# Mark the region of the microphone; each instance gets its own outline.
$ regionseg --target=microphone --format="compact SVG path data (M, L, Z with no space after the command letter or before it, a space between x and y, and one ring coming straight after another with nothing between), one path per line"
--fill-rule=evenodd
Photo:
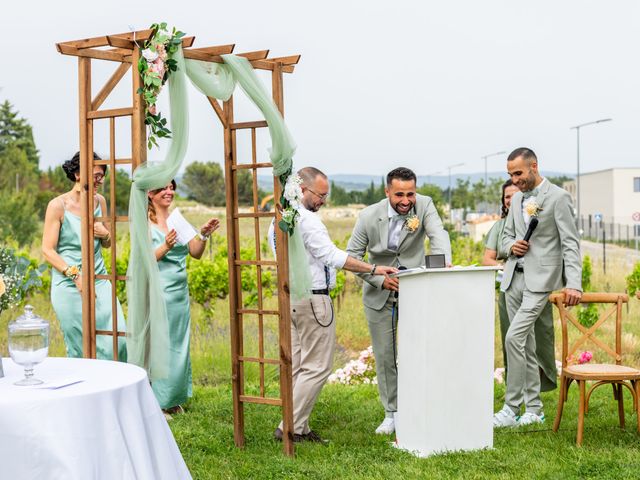
M523 240L528 242L530 238L537 226L539 222L538 218L534 217L530 219L530 221L527 232L526 232L524 237Z
M531 217L529 225L524 237L523 236L523 240L528 242L530 239L539 222L537 217ZM521 257L523 256L518 256Z
M400 265L398 266L398 270L402 271L403 270L407 270L407 267ZM394 297L397 298L398 298L398 291L395 291L394 293Z

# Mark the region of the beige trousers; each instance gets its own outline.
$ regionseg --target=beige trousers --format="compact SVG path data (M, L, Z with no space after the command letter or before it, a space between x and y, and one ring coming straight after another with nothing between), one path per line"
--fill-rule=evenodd
M310 299L298 301L291 301L291 333L292 355L293 391L293 410L294 433L299 434L309 433L309 418L321 390L332 370L335 347L336 327L332 302L328 295L312 295ZM279 428L283 426L281 421Z

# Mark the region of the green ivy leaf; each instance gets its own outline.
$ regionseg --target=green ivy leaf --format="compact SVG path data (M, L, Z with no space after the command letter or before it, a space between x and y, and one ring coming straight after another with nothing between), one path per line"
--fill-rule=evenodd
M283 220L280 220L278 224L280 230L286 233L289 232L290 227L288 223Z

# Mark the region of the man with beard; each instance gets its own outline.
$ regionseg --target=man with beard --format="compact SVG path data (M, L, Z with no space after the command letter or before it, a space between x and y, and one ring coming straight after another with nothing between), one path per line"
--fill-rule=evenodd
M505 267L501 290L506 293L506 303L510 323L505 339L505 348L509 367L506 383L505 403L502 409L493 416L494 427L505 427L543 423L545 419L540 396L540 386L534 329L535 323L546 304L550 293L564 286L565 300L566 305L577 305L582 297L581 276L582 266L579 239L569 193L540 176L535 152L527 148L517 148L507 158L507 168L510 178L520 191L514 194L505 224L502 245L503 250L509 254ZM539 222L529 241L523 239L534 216ZM520 415L523 404L525 408L524 414Z
M333 305L329 293L335 286L335 269L340 268L355 272L366 273L381 280L388 279L388 274L397 272L396 268L366 263L337 248L330 238L326 228L316 213L325 203L329 194L329 183L326 175L315 167L306 167L296 172L302 181L302 206L299 210L300 217L296 226L300 231L307 254L312 281L311 298L291 301L291 331L293 386L293 441L325 442L320 436L309 428L309 417L323 386L332 370L335 346L336 328ZM268 233L275 253L275 226L273 222ZM282 422L273 434L277 440L283 440Z
M347 247L347 253L361 260L367 252L369 262L412 268L425 266L425 237L429 238L432 253L445 255L446 263L451 264L451 248L448 234L444 229L432 199L416 193L416 174L408 168L400 167L388 172L385 190L386 198L364 209L360 214ZM398 278L378 277L365 273L359 275L365 282L363 289L363 303L373 346L380 399L385 411L385 418L376 430L376 434L392 434L395 430L394 415L397 409L397 376L395 336L397 322Z

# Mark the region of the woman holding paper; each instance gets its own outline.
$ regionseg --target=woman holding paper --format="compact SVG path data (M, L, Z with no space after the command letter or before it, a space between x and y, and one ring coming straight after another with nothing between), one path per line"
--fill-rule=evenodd
M201 258L208 238L219 226L219 219L212 218L200 227L199 232L193 229L176 210L170 216L169 209L175 195L176 183L173 179L171 183L162 188L150 191L148 195L148 213L151 229L152 241L163 285L169 326L170 370L168 378L154 381L152 387L160 406L167 413L175 413L183 411L181 405L192 395L190 351L190 306L186 267L187 254L197 259Z

